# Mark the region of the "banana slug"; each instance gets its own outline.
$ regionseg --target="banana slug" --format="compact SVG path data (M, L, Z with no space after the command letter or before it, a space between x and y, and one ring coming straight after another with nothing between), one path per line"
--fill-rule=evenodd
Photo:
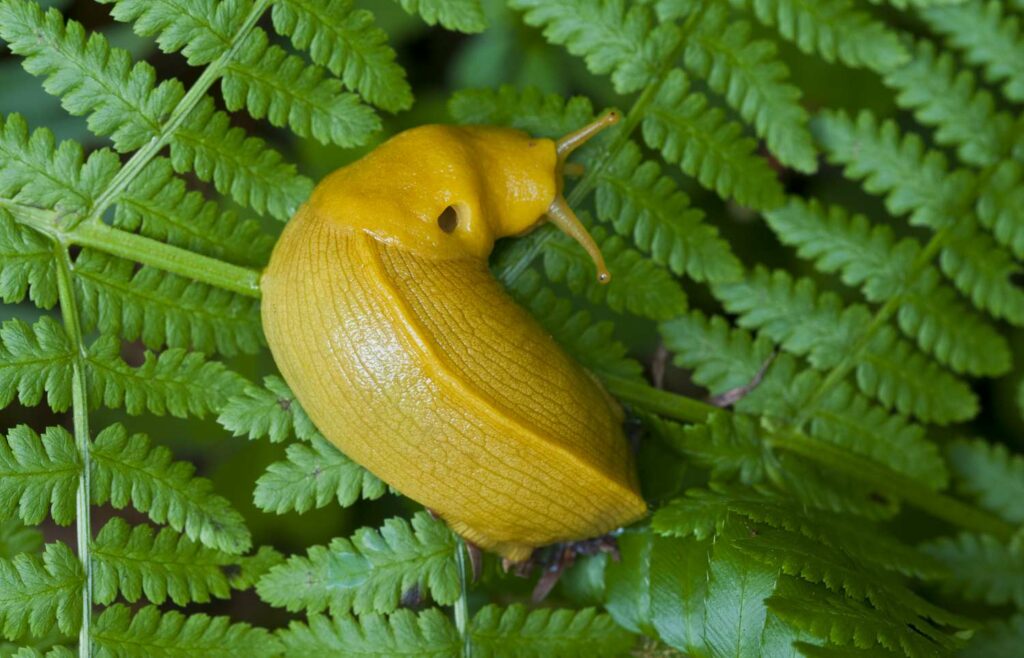
M567 155L618 117L611 113L555 142L505 128L425 125L400 133L354 163L333 172L321 182L284 229L261 280L263 326L275 362L308 414L329 441L396 489L434 511L465 539L512 561L525 560L537 546L597 536L641 518L647 513L622 427L623 411L594 378L564 353L536 321L506 294L488 270L487 259L497 238L523 234L547 219L578 241L592 257L601 282L610 279L599 250L561 195Z

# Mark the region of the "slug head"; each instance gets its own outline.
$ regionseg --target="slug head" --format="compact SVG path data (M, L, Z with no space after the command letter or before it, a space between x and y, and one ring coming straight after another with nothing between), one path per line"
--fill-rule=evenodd
M308 209L328 222L371 234L379 240L430 258L488 257L497 238L525 234L547 219L582 245L594 261L600 282L610 281L601 253L562 195L564 173L577 171L565 159L578 147L618 119L618 113L611 112L579 130L556 141L532 137L521 131L495 127L427 125L401 132L358 161L331 174L314 190Z

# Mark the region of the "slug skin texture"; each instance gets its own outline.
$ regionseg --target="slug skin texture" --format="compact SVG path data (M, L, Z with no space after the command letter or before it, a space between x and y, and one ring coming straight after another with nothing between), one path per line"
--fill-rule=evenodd
M434 511L465 539L513 561L525 560L536 546L598 536L643 517L648 510L639 492L633 459L623 434L621 409L502 288L488 270L487 259L496 238L527 232L541 220L560 192L559 162L554 142L507 129L424 126L397 135L359 161L328 176L285 228L263 277L263 326L276 363L303 407L329 441L399 491ZM438 221L449 206L455 209L456 221Z

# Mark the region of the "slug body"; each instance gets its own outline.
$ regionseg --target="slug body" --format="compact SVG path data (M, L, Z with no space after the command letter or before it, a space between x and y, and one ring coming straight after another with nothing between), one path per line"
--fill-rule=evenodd
M514 561L525 559L536 546L600 535L644 516L647 508L638 491L633 461L621 428L622 411L597 382L559 348L537 322L508 296L488 270L487 259L496 238L528 232L560 203L562 163L554 141L500 128L424 126L398 134L359 161L328 176L285 228L262 279L262 322L275 361L303 407L327 439L393 487L439 514L460 536Z

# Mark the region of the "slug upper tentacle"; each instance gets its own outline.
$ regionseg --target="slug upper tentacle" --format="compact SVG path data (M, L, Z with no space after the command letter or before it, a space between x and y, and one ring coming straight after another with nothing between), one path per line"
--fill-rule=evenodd
M536 546L597 536L644 516L647 507L640 495L631 454L621 429L621 410L592 377L566 355L526 311L513 302L489 272L486 260L497 238L525 233L547 218L583 245L601 276L609 277L599 250L560 194L567 153L616 119L609 115L557 142L502 128L423 126L398 134L359 161L326 177L284 230L262 279L264 328L275 361L305 409L328 440L401 492L429 507L471 542L515 560L526 558Z

